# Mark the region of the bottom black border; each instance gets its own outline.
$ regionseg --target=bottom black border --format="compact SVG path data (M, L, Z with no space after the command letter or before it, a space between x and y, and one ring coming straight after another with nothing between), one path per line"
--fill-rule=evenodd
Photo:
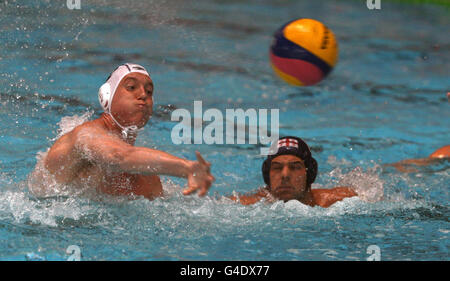
M128 275L132 273L143 274L150 280L161 280L161 278L153 279L157 276L161 276L163 280L275 280L311 278L318 277L322 278L353 277L358 280L370 278L384 278L391 277L396 273L400 274L403 278L416 276L428 271L429 265L437 268L432 271L437 274L440 268L444 273L444 262L402 262L317 262L285 261L176 261L151 261L147 262L137 261L115 262L92 262L82 261L78 262L0 262L0 266L7 271L14 271L16 278L18 274L27 272L26 268L31 267L32 271L53 270L57 269L65 272L72 278L84 278L88 276L108 274L124 274ZM13 269L16 265L22 270Z

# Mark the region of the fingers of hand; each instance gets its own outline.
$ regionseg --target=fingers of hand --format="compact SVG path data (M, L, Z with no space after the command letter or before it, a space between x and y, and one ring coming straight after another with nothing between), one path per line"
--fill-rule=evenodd
M208 191L208 189L206 188L204 189L203 189L197 194L201 197L202 197L206 195Z
M211 163L205 160L197 150L196 153L197 159L199 163L208 167L208 169L211 165Z
M196 153L197 160L202 164L206 164L206 160L204 160L204 159L198 151L194 152Z
M182 191L183 195L189 195L191 194L198 189L199 189L199 186L197 185L190 184L189 186Z
M187 188L182 191L183 195L189 195L193 193L193 192L197 189Z
M210 172L211 163L207 162L201 155L198 151L195 151L198 160L195 170L196 171L188 181L188 188L184 189L183 192L184 195L188 195L198 191L198 196L202 196L206 195L208 191L215 179Z
M196 153L196 154L198 162L201 166L204 166L206 171L209 173L210 173L210 171L211 163L205 160L197 150Z
M209 176L208 176L204 183L203 187L201 188L199 193L198 194L199 196L203 196L207 194L212 184L215 180L215 178L211 175Z

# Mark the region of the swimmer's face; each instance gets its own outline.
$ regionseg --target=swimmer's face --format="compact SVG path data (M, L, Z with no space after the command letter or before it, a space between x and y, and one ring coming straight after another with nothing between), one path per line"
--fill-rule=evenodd
M137 125L139 127L144 127L152 115L153 99L153 83L150 77L140 73L130 73L123 78L116 90L111 106L111 111L119 122L125 126Z
M307 191L307 172L303 160L293 155L281 155L272 160L269 174L270 176L270 193L278 199L286 201L303 198Z

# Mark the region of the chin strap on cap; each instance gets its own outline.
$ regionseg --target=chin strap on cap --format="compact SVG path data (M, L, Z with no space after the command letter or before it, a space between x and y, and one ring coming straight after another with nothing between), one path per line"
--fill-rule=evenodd
M111 112L111 106L115 92L121 81L124 77L130 73L136 72L144 74L150 77L148 73L144 67L140 65L130 63L126 63L116 68L109 76L106 81L99 89L98 95L100 104L105 112L110 115L112 119L122 130L122 136L126 139L129 134L136 134L144 128L139 129L136 125L128 126L122 126L113 116Z
M127 139L129 134L132 134L137 135L138 132L143 130L143 128L137 128L139 127L135 125L127 126L123 126L115 119L111 113L106 113L110 115L112 119L122 130L122 137L125 139Z

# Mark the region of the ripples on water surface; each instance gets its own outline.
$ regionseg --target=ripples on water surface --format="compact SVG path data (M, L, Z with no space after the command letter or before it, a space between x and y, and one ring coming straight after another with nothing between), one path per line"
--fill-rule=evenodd
M448 202L449 162L445 161L414 173L404 174L382 168L382 164L409 158L423 157L449 142L450 112L446 94L449 90L450 39L448 35L449 9L428 5L399 5L384 1L382 11L371 11L357 1L260 1L256 3L201 1L189 5L186 1L82 1L82 10L68 10L62 1L5 1L0 4L0 83L0 238L0 259L64 260L69 258L65 252L69 245L79 245L84 260L184 260L365 260L368 245L379 245L382 260L448 260L449 207ZM96 92L112 69L126 60L147 66L155 83L155 114L136 144L161 149L191 160L198 149L212 164L216 182L207 198L185 197L178 192L185 181L164 178L165 197L154 201L113 198L90 199L67 196L38 200L28 193L26 178L35 165L38 152L45 152L62 129L70 127L73 120L97 117L100 112ZM327 188L342 184L356 184L362 193L371 196L383 189L384 200L373 203L350 197L327 209L308 207L296 202L240 206L222 197L234 191L247 192L261 186L259 147L244 145L173 145L170 140L170 114L174 108L192 109L194 100L203 100L203 108L280 108L281 133L301 136L308 141L319 164L319 176L313 187ZM337 67L322 84L307 88L293 88L275 78L269 65L267 53L273 31L286 21L299 17L310 17L323 21L333 30L339 41L340 54Z

